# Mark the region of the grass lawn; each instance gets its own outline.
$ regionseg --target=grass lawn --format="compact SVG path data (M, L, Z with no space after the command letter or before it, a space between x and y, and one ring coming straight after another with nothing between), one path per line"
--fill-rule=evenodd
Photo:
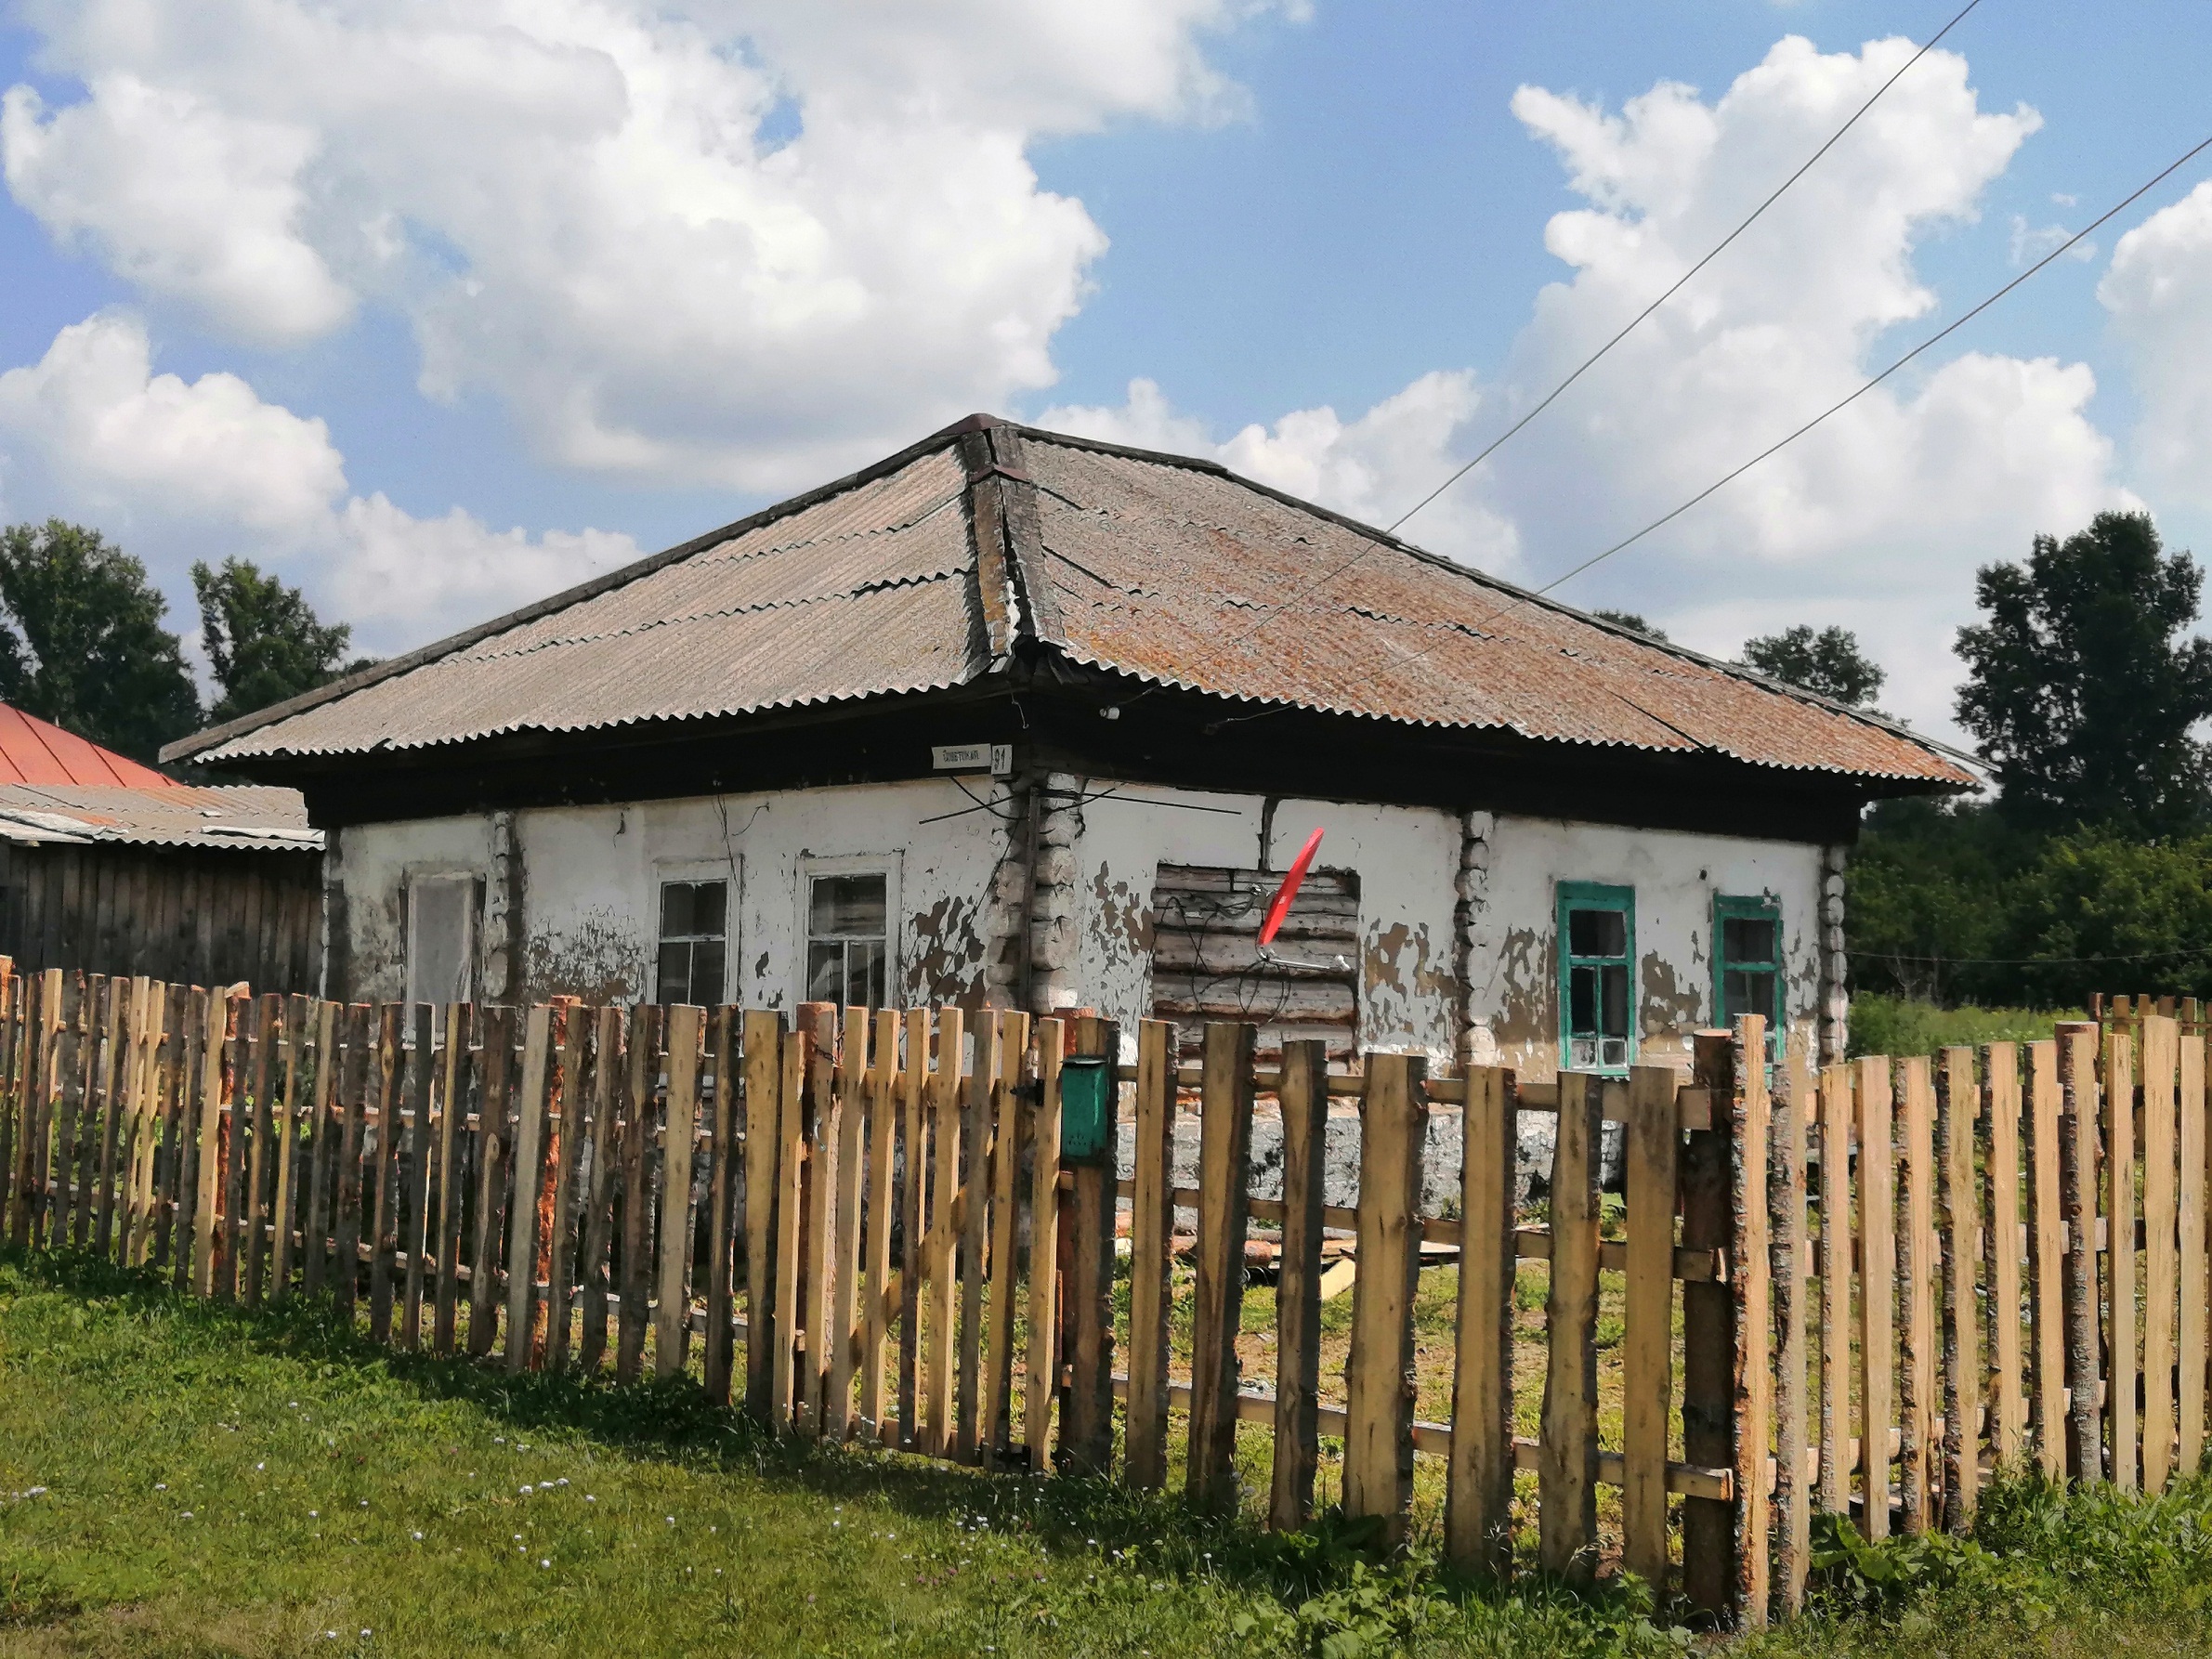
M1582 1602L1530 1580L1512 1595L1444 1582L1420 1563L1373 1564L1331 1529L1285 1540L1091 1482L982 1476L887 1454L776 1441L702 1405L693 1384L629 1391L385 1352L329 1330L327 1310L307 1304L254 1314L195 1303L111 1267L0 1254L0 1654L610 1652L1073 1654L1268 1653L1638 1654L1679 1652L1694 1639L1645 1616L1633 1592ZM1733 1650L1747 1654L2157 1654L2212 1652L2212 1490L2197 1483L2157 1505L2019 1494L1998 1509L1981 1548L1891 1550L1839 1580L1837 1613Z

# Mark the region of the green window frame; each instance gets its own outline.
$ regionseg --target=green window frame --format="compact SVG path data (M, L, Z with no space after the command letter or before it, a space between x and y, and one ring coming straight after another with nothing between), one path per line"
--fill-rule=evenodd
M1624 1076L1635 1061L1637 1045L1634 888L1586 882L1560 882L1556 889L1561 1069Z
M1716 1023L1725 1026L1738 1014L1761 1013L1767 1020L1770 1061L1781 1053L1784 1029L1784 943L1782 908L1775 896L1716 895L1713 907L1713 990Z

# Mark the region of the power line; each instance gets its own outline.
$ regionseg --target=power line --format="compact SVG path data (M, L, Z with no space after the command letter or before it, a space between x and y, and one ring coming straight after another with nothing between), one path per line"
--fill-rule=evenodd
M1855 389L1667 513L1532 592L1516 594L1466 626L1476 629L1520 603L1548 594L1575 577L1623 551L1685 513L1865 395L1922 354L1983 313L2133 204L2212 146L2209 135L2084 228L1946 326L1918 344ZM1400 660L1394 667L1403 670L1429 657L1436 647L1429 646ZM1217 723L1226 725L1262 717L1254 713ZM1360 556L1381 543L1370 543ZM1349 568L1356 557L1339 568Z
M1725 250L1832 148L1890 89L1982 2L1971 0L1868 98L1850 118L1722 240L1557 385L1546 396L1484 449L1386 528L1393 533L1507 442Z
M2212 146L2212 137L2207 137L2103 214L1945 327L1920 342L1854 390L1666 514L1534 591L1543 595L1672 521L1871 391L1910 362L2009 294Z
M2204 947L2179 947L2159 950L2080 957L2043 956L2014 959L1936 956L1878 950L1851 950L1844 953L1853 959L1934 966L2022 965L2073 965L2161 960L2205 954Z
M1517 434L1584 373L1709 264L1818 162L1911 69L1982 2L1970 0L1857 109L1855 112L1719 243L1511 426L1387 528L1384 534L1394 534L1396 529ZM1225 644L1224 651L1236 648L1304 596L1329 584L1364 560L1380 543L1370 542L1349 558L1267 610L1250 627Z

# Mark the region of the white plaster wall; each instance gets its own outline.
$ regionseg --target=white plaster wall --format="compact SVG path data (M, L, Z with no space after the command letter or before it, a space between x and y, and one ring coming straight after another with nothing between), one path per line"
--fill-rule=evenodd
M1564 881L1603 882L1634 888L1639 1032L1681 1032L1713 1022L1712 907L1715 895L1773 895L1781 904L1786 971L1785 1006L1790 1022L1811 1034L1818 1013L1821 848L1813 845L1500 816L1494 823L1486 901L1474 919L1472 1009L1477 1024L1475 1049L1538 1081L1555 1077L1558 1033L1556 884ZM1643 1063L1688 1065L1686 1039L1642 1039L1637 1058Z
M491 822L488 816L415 820L346 828L337 833L338 874L345 892L346 954L351 965L345 994L354 1000L393 1000L405 996L406 885L412 875L467 871L483 878L491 863Z
M660 880L735 872L739 888L728 995L747 1006L789 1007L799 996L803 948L799 872L807 860L881 858L896 870L899 998L982 1001L987 908L1008 831L947 779L798 792L521 811L515 817L523 873L524 994L630 998L650 989ZM1640 1030L1682 1031L1712 1020L1710 918L1714 894L1773 894L1782 904L1791 1017L1809 1024L1817 1013L1819 847L1501 816L1489 827L1487 875L1473 920L1473 1052L1546 1079L1556 1068L1555 884L1563 880L1608 882L1635 888ZM1326 830L1319 863L1358 871L1361 894L1361 1045L1426 1052L1437 1066L1456 1066L1459 991L1453 980L1453 913L1462 824L1452 812L1292 800L1276 804L1268 865L1279 869L1315 827ZM1078 999L1121 1022L1128 1046L1151 1004L1146 942L1156 869L1161 862L1252 868L1260 863L1263 799L1129 785L1083 804L1075 845ZM490 875L490 819L478 816L349 828L341 834L353 997L373 1000L403 996L404 884L417 871L468 869ZM1656 1063L1686 1062L1680 1040L1644 1040L1639 1057Z
M1452 1052L1451 926L1459 836L1457 815L1419 809L1283 799L1274 812L1267 866L1280 869L1316 827L1325 832L1316 866L1355 870L1360 878L1362 974L1360 1043L1365 1047L1426 1051L1441 1065ZM1264 798L1126 786L1085 806L1080 856L1080 978L1101 1012L1122 1023L1125 1047L1133 1045L1135 1022L1150 1012L1149 970L1142 947L1151 931L1150 903L1158 868L1161 863L1254 868L1260 864Z
M881 861L895 872L896 974L901 999L979 999L983 963L981 912L1006 838L1000 818L982 811L944 818L973 804L949 779L766 794L517 811L515 834L523 871L524 997L567 994L629 999L650 990L661 880L736 875L737 890L728 989L731 999L755 1007L790 1007L799 995L804 961L799 874L809 860ZM343 871L352 959L349 995L370 1000L404 995L404 883L418 869L465 867L489 876L490 818L476 816L363 826L344 830Z

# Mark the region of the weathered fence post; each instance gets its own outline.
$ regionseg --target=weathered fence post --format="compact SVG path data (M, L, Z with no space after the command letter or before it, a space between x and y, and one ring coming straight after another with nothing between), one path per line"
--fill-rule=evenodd
M1459 1568L1503 1574L1512 1564L1511 1509L1514 1467L1512 1439L1512 1292L1516 1273L1514 1192L1518 1114L1516 1075L1507 1068L1486 1067L1468 1071L1463 1087L1460 1258L1451 1449L1445 1528L1446 1556ZM1673 1193L1670 1179L1665 1203L1671 1244Z
M1353 1516L1380 1516L1389 1543L1403 1541L1412 1493L1414 1390L1413 1301L1418 1284L1422 1156L1426 1140L1425 1061L1419 1055L1369 1052L1366 1057L1357 1229L1357 1260L1351 1351L1348 1361L1344 1477L1344 1509ZM1592 1274L1595 1261L1593 1205Z
M2056 1026L2061 1089L2060 1140L2061 1204L2068 1229L2063 1294L2066 1336L2067 1470L2075 1481L2095 1482L2103 1478L2103 1462L2098 1390L2101 1378L2099 1277L2097 1270L2096 1211L2099 1098L2096 1067L2099 1027L2094 1024L2067 1022Z
M1551 1169L1550 1286L1546 1309L1548 1338L1538 1472L1539 1561L1546 1572L1589 1580L1595 1573L1597 1438L1596 1346L1600 1229L1599 1157L1602 1142L1602 1078L1563 1070L1558 1078L1558 1125Z
M1194 1294L1192 1382L1186 1493L1200 1509L1232 1512L1238 1502L1234 1457L1239 1381L1236 1339L1239 1325L1248 1209L1248 1177L1256 1027L1244 1024L1209 1024L1205 1028L1200 1156L1200 1204Z
M781 1067L786 1038L784 1017L779 1012L748 1011L743 1017L743 1065L744 1179L746 1200L747 1331L744 1401L747 1411L758 1419L770 1418L775 1322L783 1315L770 1302L775 1289L774 1245L778 1235L778 1163L783 1088ZM915 1148L909 1143L909 1182L915 1182ZM911 1438L913 1424L902 1421L902 1435ZM598 1137L610 1143L613 1136L602 1129Z
M1278 1095L1283 1134L1283 1215L1276 1295L1276 1384L1269 1525L1289 1532L1302 1527L1311 1515L1318 1452L1317 1415L1320 1346L1319 1273L1328 1111L1328 1071L1325 1041L1311 1039L1285 1043ZM1463 1252L1462 1274L1469 1264Z
M1773 1408L1773 1324L1767 1182L1771 1147L1771 1101L1767 1078L1767 1021L1760 1015L1739 1015L1734 1025L1730 1052L1731 1221L1729 1274L1738 1346L1734 1364L1731 1462L1734 1468L1735 1576L1734 1599L1737 1621L1747 1628L1764 1627L1768 1618L1772 1504L1767 1476Z
M1627 1258L1624 1307L1623 1564L1659 1594L1665 1590L1669 1565L1666 1472L1672 1382L1673 1246L1681 1132L1676 1074L1671 1067L1638 1066L1630 1071L1625 1143Z
M1727 1284L1690 1282L1682 1286L1684 1348L1682 1403L1684 1457L1695 1465L1734 1467L1735 1303ZM1707 1029L1694 1034L1694 1078L1714 1103L1711 1127L1689 1132L1681 1158L1682 1243L1687 1249L1723 1251L1733 1243L1730 1162L1734 1130L1727 1104L1733 1100L1730 1032ZM1682 1509L1683 1593L1692 1606L1716 1617L1730 1613L1735 1588L1734 1504L1720 1498L1684 1497Z
M1175 1027L1170 1021L1147 1020L1140 1023L1132 1168L1131 1322L1125 1469L1130 1485L1155 1490L1165 1484L1167 1466L1169 1315L1171 1300L1169 1261L1174 1210L1172 1193L1173 1134L1177 1103Z
M1070 1471L1095 1474L1108 1473L1112 1451L1113 1274L1119 1088L1110 1072L1119 1063L1119 1026L1112 1022L1085 1015L1074 1021L1074 1055L1103 1058L1109 1071L1105 1091L1106 1114L1100 1145L1090 1156L1073 1162L1073 1194L1069 1212L1072 1234L1072 1274L1065 1290L1071 1340L1067 1356L1072 1378L1062 1430L1063 1465ZM1237 1284L1241 1287L1241 1228Z

